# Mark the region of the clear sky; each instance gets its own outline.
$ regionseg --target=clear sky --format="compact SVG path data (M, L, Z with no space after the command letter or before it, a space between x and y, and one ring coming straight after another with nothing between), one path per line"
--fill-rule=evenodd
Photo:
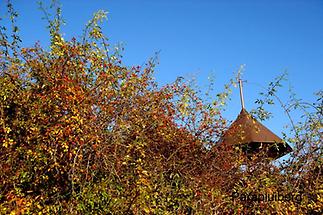
M124 59L127 65L141 65L157 51L160 51L159 58L160 63L156 72L156 81L162 85L173 81L179 76L187 77L196 76L200 85L207 85L207 77L212 73L215 78L216 89L221 90L224 84L230 79L242 63L246 65L243 79L249 80L245 85L246 108L249 110L255 107L254 102L260 90L259 84L265 86L270 81L287 70L290 79L280 95L283 100L290 83L298 96L307 100L313 100L313 93L322 89L323 75L323 0L317 0L191 0L61 0L64 18L67 24L63 29L67 38L80 35L83 28L94 12L100 9L108 10L108 21L105 25L104 32L110 39L112 43L122 42L125 48ZM20 15L19 21L22 38L25 45L32 45L36 41L48 46L48 34L46 30L46 22L41 20L42 14L38 9L37 1L31 0L12 0ZM279 135L287 121L282 109L277 105L270 109L274 114L274 118L263 123ZM225 116L232 121L240 111L239 91L235 88ZM4 10L5 0L0 0L0 12Z

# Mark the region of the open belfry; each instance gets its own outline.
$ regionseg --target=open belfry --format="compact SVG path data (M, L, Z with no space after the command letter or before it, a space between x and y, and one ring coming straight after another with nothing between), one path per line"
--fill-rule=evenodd
M235 147L237 146L249 157L265 151L268 158L276 159L285 155L291 152L292 148L279 137L267 128L248 113L244 106L243 90L242 85L242 81L239 76L239 83L241 103L242 108L240 113L236 119L229 127L220 140L220 144L224 144Z

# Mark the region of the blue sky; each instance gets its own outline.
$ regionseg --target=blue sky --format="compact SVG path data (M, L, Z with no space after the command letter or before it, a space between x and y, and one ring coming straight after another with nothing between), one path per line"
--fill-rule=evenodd
M195 76L201 86L207 85L207 78L211 73L215 77L216 91L222 90L224 84L230 79L241 64L246 64L243 78L249 82L244 85L246 105L248 111L256 106L254 102L261 90L260 85L266 86L273 79L287 70L289 79L279 96L284 100L290 84L299 97L310 101L314 100L313 93L322 89L323 75L323 1L317 0L270 0L239 1L229 0L93 0L61 0L64 18L67 24L63 29L67 38L80 35L83 28L94 12L100 9L108 10L108 21L104 26L104 32L110 39L112 43L122 42L125 48L124 60L127 65L141 65L157 51L160 51L159 58L160 63L156 72L156 81L162 85L173 81L179 76L188 77ZM36 1L12 0L20 15L19 20L21 35L25 45L29 46L38 40L43 46L48 46L48 34L46 30L46 22L41 20L42 14L38 9ZM263 123L278 134L284 130L283 125L289 121L278 105L270 108L275 117ZM225 116L232 121L240 111L239 90L234 88L232 99L229 103ZM4 10L5 0L0 0L0 12Z

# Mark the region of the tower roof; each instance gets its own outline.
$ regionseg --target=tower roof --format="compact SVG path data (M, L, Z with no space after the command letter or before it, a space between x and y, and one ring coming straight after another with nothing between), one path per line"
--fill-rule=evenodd
M236 120L232 123L221 139L221 144L237 145L241 146L243 149L249 153L254 153L260 150L263 146L268 147L268 156L273 158L277 158L282 156L292 151L291 147L275 134L267 128L254 118L243 108L242 109Z

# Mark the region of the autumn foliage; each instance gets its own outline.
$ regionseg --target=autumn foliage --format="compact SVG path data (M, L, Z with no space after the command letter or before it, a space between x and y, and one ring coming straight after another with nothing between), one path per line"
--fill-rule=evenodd
M207 102L186 82L179 79L168 85L159 88L153 77L156 62L152 58L144 67L123 65L118 48L111 46L101 30L100 24L106 14L102 11L96 13L84 30L83 38L65 41L60 32L61 19L59 7L55 17L49 21L51 45L48 51L36 43L34 47L22 48L15 24L16 14L10 3L8 9L12 16L12 35L8 35L9 29L1 28L0 77L0 212L18 214L48 213L53 214L193 214L241 214L261 212L283 214L290 213L319 214L322 209L322 172L321 168L322 94L318 94L318 100L313 105L303 124L293 126L293 134L285 137L296 149L287 162L280 165L274 165L263 156L247 161L237 149L229 150L216 144L226 126L226 121L221 117L222 103L228 92L220 93L215 101ZM231 198L233 192L244 193L291 193L304 195L301 202L280 201L264 202ZM242 170L241 165L248 162L248 170ZM302 103L291 103L303 108Z

